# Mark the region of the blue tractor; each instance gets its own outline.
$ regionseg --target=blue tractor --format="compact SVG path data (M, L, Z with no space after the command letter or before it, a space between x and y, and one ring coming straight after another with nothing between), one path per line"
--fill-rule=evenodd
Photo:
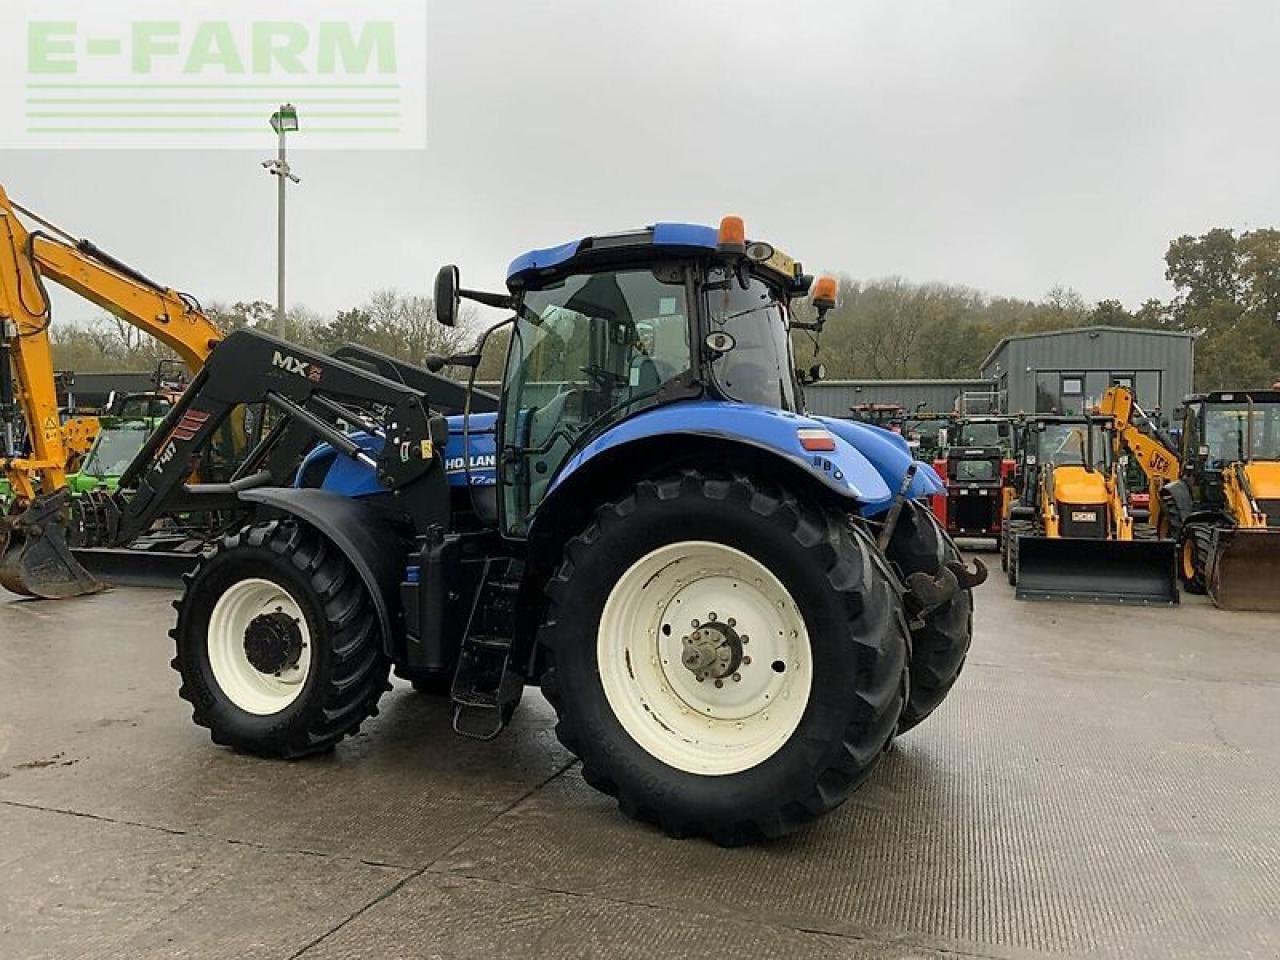
M615 797L622 811L674 834L736 844L783 835L840 804L870 774L893 739L933 712L956 680L971 641L972 592L985 571L969 568L921 500L944 489L931 467L915 462L902 438L876 427L806 414L790 331L818 332L836 297L833 280L813 281L792 258L764 242L748 242L740 220L727 217L719 228L673 223L531 251L513 262L502 294L460 289L456 267L442 269L435 288L438 320L452 326L465 299L511 312L496 328L509 336L505 374L497 397L469 388L459 399L432 369L478 367L481 350L411 368L358 350L325 358L256 334L229 337L183 404L146 458L163 477L243 396L214 397L223 365L244 383L260 343L271 360L261 387L279 420L235 479L204 492L186 485L184 496L230 497L257 513L222 538L187 582L174 632L182 693L216 742L263 756L298 757L331 748L375 712L392 670L426 694L450 697L457 732L486 739L502 732L527 685L537 685L558 712L557 737L580 759L586 782ZM271 443L302 459L289 484L273 482ZM287 422L311 429L324 443L289 442ZM791 307L812 293L812 320L802 324ZM135 469L132 486L147 491L146 473Z

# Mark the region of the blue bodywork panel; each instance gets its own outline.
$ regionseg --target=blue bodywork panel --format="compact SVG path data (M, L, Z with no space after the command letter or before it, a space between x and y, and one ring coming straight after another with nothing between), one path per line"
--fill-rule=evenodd
M564 465L552 485L549 494L581 467L604 452L636 440L678 434L695 434L747 443L772 452L811 472L816 478L842 495L859 502L865 515L873 516L889 508L912 459L904 440L880 428L857 425L858 431L838 431L822 420L765 407L725 401L697 400L651 410L622 422L592 442ZM797 430L827 428L835 437L833 452L810 452L803 449ZM942 490L942 483L930 466L920 463L911 496L923 496Z
M471 415L470 438L470 481L472 486L496 486L496 444L495 433L497 413L485 413ZM449 437L445 455L446 469L450 486L465 487L468 481L467 464L464 454L464 416L449 417Z
M713 250L718 248L718 230L704 225L681 223L660 223L646 229L650 235L649 244L653 246L699 248ZM515 259L508 268L508 280L532 270L541 270L559 266L573 259L579 252L585 240L577 240L556 246L530 251ZM636 231L637 246L644 245L640 238L645 231Z
M343 455L327 444L321 444L311 451L304 460L295 478L294 485L301 486L305 483L348 497L361 497L383 492L374 471L365 465ZM497 413L472 414L470 435L471 457L471 483L475 486L492 486L496 484L496 450L494 433ZM449 437L444 454L449 486L461 487L467 485L467 466L464 457L463 416L448 417ZM383 447L383 439L364 433L358 433L351 436L370 455L376 457Z
M878 427L830 418L810 417L765 407L725 401L695 400L649 410L615 425L566 462L548 491L549 496L569 477L602 453L635 441L676 434L699 435L750 444L785 458L846 498L857 501L864 516L877 516L889 507L901 486L912 457L903 437ZM373 470L323 444L307 455L294 485L310 484L350 498L382 493ZM496 413L472 414L470 444L470 482L476 486L496 485ZM444 457L450 487L464 487L468 479L464 454L463 417L449 417L449 438ZM930 465L919 462L909 496L919 498L944 492L944 484ZM834 437L834 451L812 452L802 449L798 429L827 429ZM379 453L383 441L365 433L353 437L371 456Z
M873 425L827 417L813 417L832 432L856 448L874 465L895 496L900 489L908 468L913 459L910 446L900 434ZM908 496L914 499L945 493L945 485L931 465L919 461Z

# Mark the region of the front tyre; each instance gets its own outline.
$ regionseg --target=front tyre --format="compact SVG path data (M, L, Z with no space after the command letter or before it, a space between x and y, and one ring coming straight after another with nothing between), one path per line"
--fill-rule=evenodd
M1206 575L1212 546L1215 524L1210 521L1197 520L1185 523L1182 527L1178 541L1178 562L1180 578L1183 589L1192 594L1205 595L1208 591Z
M899 724L899 733L904 733L924 720L943 702L962 670L973 636L973 598L971 589L961 588L933 609L919 612L912 610L910 674L910 694ZM890 562L897 566L905 580L918 572L934 579L955 564L963 564L963 558L956 544L930 511L917 502L907 501L899 517L886 552Z
M705 835L727 846L783 835L840 804L871 773L893 735L905 700L907 642L898 593L867 535L838 516L802 506L793 496L740 475L718 479L690 470L679 477L639 483L630 495L597 511L597 520L567 545L562 566L548 587L549 609L540 639L549 657L542 688L558 712L557 736L582 759L586 782L614 796L625 814L661 825L671 836Z
M182 677L180 696L192 704L194 722L209 729L214 742L260 756L294 758L328 750L377 712L377 701L386 689L389 664L381 649L378 621L365 586L340 550L310 527L290 522L274 522L248 527L219 541L215 555L201 563L189 580L183 597L177 602L178 621L172 632L178 652L172 664Z

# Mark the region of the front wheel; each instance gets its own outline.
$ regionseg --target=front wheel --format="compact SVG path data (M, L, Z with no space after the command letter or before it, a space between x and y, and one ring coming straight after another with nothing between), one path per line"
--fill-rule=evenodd
M1211 551L1214 526L1213 522L1199 521L1192 521L1184 524L1180 532L1178 545L1179 571L1183 589L1192 594L1203 595L1207 593L1207 585L1206 572Z
M865 533L838 516L803 507L785 490L771 490L744 475L716 479L692 470L679 477L638 484L630 496L597 510L597 520L567 545L562 566L549 586L549 611L540 637L549 663L541 684L559 716L557 736L582 759L585 780L616 798L624 814L660 824L672 836L705 835L726 846L779 836L839 805L871 773L893 735L905 701L907 642L900 601L883 560Z
M274 522L246 528L219 541L215 555L202 563L189 580L184 596L177 602L176 655L171 664L182 677L180 695L192 705L194 723L208 728L214 742L261 756L294 758L330 749L372 715L387 684L389 664L381 649L379 625L366 587L339 549L312 529L292 522Z
M940 705L956 682L963 667L973 636L973 595L970 589L959 588L943 602L930 610L912 610L910 677L910 695L899 724L899 733L904 733L924 720ZM932 579L942 575L954 565L963 565L963 558L955 543L931 512L920 503L908 501L899 517L886 551L889 559L899 570L905 580L915 574L923 574Z

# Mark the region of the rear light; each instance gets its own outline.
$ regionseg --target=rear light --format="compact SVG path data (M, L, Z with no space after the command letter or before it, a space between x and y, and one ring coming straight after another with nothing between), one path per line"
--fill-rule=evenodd
M797 432L802 448L810 452L831 452L836 449L834 436L825 429L799 429Z

